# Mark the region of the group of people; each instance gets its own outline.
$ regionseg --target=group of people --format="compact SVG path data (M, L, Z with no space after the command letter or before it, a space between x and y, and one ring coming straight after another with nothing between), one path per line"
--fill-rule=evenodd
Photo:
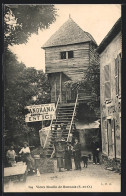
M66 141L61 139L54 143L54 150L52 156L53 157L54 153L57 159L57 167L59 168L59 172L61 172L63 168L69 171L72 169L72 157L74 158L75 170L81 170L81 161L85 161L85 157L81 157L81 146L78 140L78 138L75 138L75 141L73 145L72 144L69 140L66 145ZM20 155L17 155L14 149L14 147L15 146L11 145L9 150L7 151L6 156L8 162L8 166L13 166L15 163L16 157L21 156L23 162L26 162L28 170L29 171L35 172L35 162L31 155L30 149L27 142L24 142L24 147L17 153ZM99 164L99 155L100 147L99 149L98 143L94 143L93 146L93 152L92 150L93 158L93 164ZM86 159L86 168L87 166L87 157ZM85 163L84 164L85 166Z
M64 140L60 140L56 142L54 146L54 150L52 156L53 157L54 153L57 159L57 167L59 168L59 172L61 172L63 168L69 171L70 170L72 169L72 156L74 159L75 170L81 170L81 161L85 162L84 163L84 167L87 167L88 158L91 159L91 155L89 156L81 156L81 145L78 140L79 139L75 138L75 141L73 145L72 146L71 142L67 142L67 144L64 143ZM99 164L99 154L100 150L99 145L97 142L94 142L92 146L93 164Z
M24 142L24 144L23 148L19 151L19 155L17 155L14 149L14 147L15 146L11 145L9 150L7 151L6 156L8 164L8 166L13 167L16 162L16 157L20 156L21 154L21 160L24 162L26 162L28 168L28 172L29 171L35 172L35 164L34 160L31 155L30 149L27 142Z
M63 171L61 169L63 168L69 171L70 170L72 169L72 154L74 158L75 168L77 170L81 170L81 147L80 143L79 143L77 138L76 137L74 145L72 147L71 142L67 142L67 146L65 143L64 145L64 141L60 140L56 142L54 146L55 146L54 152L56 156L57 160L57 167L59 168L59 172Z

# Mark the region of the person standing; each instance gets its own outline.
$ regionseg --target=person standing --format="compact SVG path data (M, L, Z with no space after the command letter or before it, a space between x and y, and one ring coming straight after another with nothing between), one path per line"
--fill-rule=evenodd
M59 172L63 171L60 169L63 168L64 168L64 146L62 144L62 140L61 142L60 140L56 142L55 147L55 152L57 160L57 168L59 168Z
M12 167L15 162L16 153L14 149L13 145L11 145L9 150L8 150L6 155L8 164L8 166L11 166Z
M67 143L67 145L65 149L65 158L64 156L65 160L65 169L67 169L67 171L71 170L72 168L72 155L71 144L69 143Z
M92 146L93 150L92 148L93 160L93 164L98 164L99 166L99 151L100 153L99 143L97 142L93 142Z
M74 157L75 169L77 170L81 170L81 147L80 143L79 143L77 138L76 137L75 142L73 146L73 153Z

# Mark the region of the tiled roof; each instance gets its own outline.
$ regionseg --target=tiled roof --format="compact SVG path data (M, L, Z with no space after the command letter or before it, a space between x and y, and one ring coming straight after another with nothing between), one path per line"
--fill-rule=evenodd
M81 43L85 42L92 41L97 45L97 44L93 37L87 32L83 31L73 20L74 19L69 18L59 29L55 32L43 46L43 48L58 46L60 46L72 44Z

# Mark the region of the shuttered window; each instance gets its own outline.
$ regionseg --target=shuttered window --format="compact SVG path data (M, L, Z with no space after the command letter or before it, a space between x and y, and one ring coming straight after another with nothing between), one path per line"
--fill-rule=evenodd
M119 70L118 61L118 56L115 60L115 85L116 95L118 95L119 89L119 76L118 78L119 74Z
M119 70L119 95L121 95L121 63L122 65L121 60L121 52L118 56L118 60Z
M111 99L111 89L110 76L110 66L109 65L105 65L104 68L104 96L105 100L107 100Z
M115 87L116 95L121 95L121 54L119 54L115 60Z

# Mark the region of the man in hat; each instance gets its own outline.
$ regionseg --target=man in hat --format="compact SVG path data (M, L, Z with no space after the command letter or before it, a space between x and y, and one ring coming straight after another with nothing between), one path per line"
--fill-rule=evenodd
M75 138L75 142L73 148L74 161L75 165L75 170L81 170L81 147L80 143L79 143L77 138Z
M99 154L100 150L99 146L99 142L95 141L93 141L92 144L92 148L93 160L93 164L95 164L99 165Z
M55 144L55 152L57 160L57 167L59 168L59 172L63 171L60 169L63 168L64 168L64 148L63 141L59 140L57 140Z

